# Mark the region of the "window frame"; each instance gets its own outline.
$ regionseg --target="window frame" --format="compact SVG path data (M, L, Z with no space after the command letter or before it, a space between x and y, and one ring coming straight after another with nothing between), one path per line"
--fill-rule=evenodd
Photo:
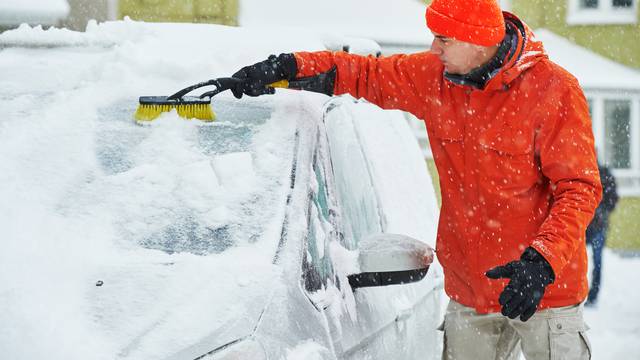
M567 25L583 25L616 24L629 25L638 23L637 8L639 0L632 0L632 5L627 8L617 8L613 6L613 0L598 0L598 7L592 9L580 8L581 0L568 0L566 19Z
M316 141L311 157L310 176L319 182L323 181L322 187L318 182L318 189L308 188L306 209L307 227L303 243L302 253L301 276L301 287L313 305L320 311L323 307L314 300L312 295L326 287L330 281L338 290L342 288L328 247L331 241L340 241L342 234L339 221L337 221L335 198L331 174L330 154L327 149L326 138L324 142L319 128L316 135ZM328 232L322 259L329 262L331 268L328 273L324 274L317 270L313 261L309 259L311 243L310 234L315 223L313 208L316 208L318 216L331 225L332 229ZM319 194L313 190L323 191L327 209L326 214L324 213L319 200ZM315 282L319 287L309 288L310 282ZM315 242L312 246L318 246Z
M606 159L606 126L605 101L610 100L616 100L629 101L631 106L630 111L630 168L613 168L612 171L617 180L619 193L623 196L640 196L640 93L601 91L585 91L585 95L592 105L592 125L599 159Z

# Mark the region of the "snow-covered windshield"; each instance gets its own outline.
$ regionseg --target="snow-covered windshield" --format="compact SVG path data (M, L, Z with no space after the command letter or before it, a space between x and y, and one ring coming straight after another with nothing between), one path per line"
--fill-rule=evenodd
M78 203L86 204L85 208L103 215L116 214L114 221L122 242L170 252L189 252L200 254L221 252L235 244L256 241L266 230L262 227L269 222L273 209L285 202L267 190L279 188L280 177L265 172L269 170L260 167L265 164L264 153L259 153L254 142L273 110L267 105L233 101L216 101L214 105L219 121L211 124L184 121L171 114L148 126L138 126L132 123L130 106L117 104L100 110L95 130L96 140L94 149L101 174L83 185L80 193L70 197L62 206L76 208ZM286 172L293 155L286 142L279 144L286 149L272 149L282 157L278 164L268 165L280 167L278 172Z
M91 217L102 219L106 223L103 228L94 228L96 232L113 231L119 245L127 248L139 246L170 252L218 253L235 244L256 241L273 215L273 209L283 206L284 198L282 193L273 194L287 178L293 156L292 144L293 130L284 128L284 124L272 124L280 129L273 138L266 123L271 118L273 109L269 103L254 101L215 100L214 105L219 121L210 124L182 120L174 113L167 114L149 125L136 125L132 119L136 101L122 100L97 108L95 120L90 126L82 117L73 114L73 92L65 96L43 92L38 98L45 103L66 102L71 106L48 106L43 114L33 110L39 106L37 101L30 102L3 87L0 91L0 107L25 115L21 120L25 126L5 124L2 132L6 154L14 154L17 158L3 156L3 172L36 182L47 177L51 186L59 186L53 206L62 219ZM16 141L34 117L56 116L75 123L65 129L54 123L44 124L22 141ZM36 169L21 167L21 156L39 156L40 176L35 173ZM80 153L87 163L63 164L59 162ZM40 185L32 190L37 196L52 194L50 188L45 190ZM28 186L28 182L23 184L2 183L8 186ZM50 172L61 172L60 177Z
M262 99L236 99L226 93L216 96L212 104L218 120L210 124L183 120L169 113L147 126L136 125L132 118L140 95L169 95L184 86L218 76L227 76L240 67L269 54L267 50L253 46L250 55L243 49L248 37L239 30L221 27L118 22L97 25L92 22L84 34L57 29L45 30L26 26L4 34L0 41L10 46L2 50L0 69L6 69L0 81L0 104L5 116L0 121L0 175L5 203L21 204L3 218L16 226L14 240L24 236L22 219L33 218L44 224L48 218L59 227L72 230L63 237L74 243L84 236L97 236L92 241L119 248L143 247L167 252L218 253L236 244L252 242L277 220L276 211L281 211L286 197L281 188L288 178L293 157L294 117L284 113L291 96L278 95ZM35 233L30 238L40 238L45 234ZM69 225L73 220L82 226Z

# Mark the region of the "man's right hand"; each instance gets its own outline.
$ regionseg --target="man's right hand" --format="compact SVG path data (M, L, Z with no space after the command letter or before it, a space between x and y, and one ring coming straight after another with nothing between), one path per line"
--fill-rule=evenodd
M520 260L510 262L505 265L493 268L486 272L486 276L492 279L510 279L508 284L499 296L499 302L502 307L501 311L503 315L513 319L519 316L522 322L527 321L537 310L543 296L545 292L545 288L555 280L555 275L552 268L545 258L532 247L527 247L521 256Z
M270 55L268 59L249 66L244 67L231 76L243 80L237 87L231 89L235 97L239 99L245 94L251 96L258 96L266 94L273 94L276 89L266 86L272 83L282 80L290 80L294 79L297 73L297 64L294 55L289 53L285 53L278 56Z

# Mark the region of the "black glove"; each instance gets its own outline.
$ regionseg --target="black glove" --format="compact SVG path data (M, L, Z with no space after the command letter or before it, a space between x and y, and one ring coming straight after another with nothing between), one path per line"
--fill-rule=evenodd
M554 282L555 276L550 264L535 249L528 247L521 256L520 260L510 262L503 266L498 266L487 271L485 275L492 279L510 278L509 282L502 292L499 298L499 302L502 306L501 313L505 316L514 319L519 316L521 321L527 321L535 312L544 294L546 286Z
M251 96L257 96L265 94L273 94L276 89L265 86L281 80L290 80L294 79L297 73L297 64L293 54L288 53L277 56L271 54L268 59L249 66L244 67L231 76L244 80L236 87L231 89L236 98L241 98L243 94Z

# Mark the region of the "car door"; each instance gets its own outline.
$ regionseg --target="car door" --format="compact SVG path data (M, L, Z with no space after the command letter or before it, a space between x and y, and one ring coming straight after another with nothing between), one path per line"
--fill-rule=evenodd
M436 329L439 318L439 307L438 288L442 287L437 271L431 271L424 280L414 284L359 289L354 292L355 315L340 317L339 332L334 340L340 344L335 347L342 350L341 357L347 359L377 359L400 358L407 359L437 357L438 351ZM358 111L353 111L353 106L357 106L351 101L339 100L338 106L330 107L325 117L330 148L332 169L331 176L334 180L337 201L339 206L344 233L340 240L345 248L357 250L359 240L368 235L387 231L385 209L381 208L379 193L372 175L372 162L362 145L364 134L358 132L354 116L358 116Z

